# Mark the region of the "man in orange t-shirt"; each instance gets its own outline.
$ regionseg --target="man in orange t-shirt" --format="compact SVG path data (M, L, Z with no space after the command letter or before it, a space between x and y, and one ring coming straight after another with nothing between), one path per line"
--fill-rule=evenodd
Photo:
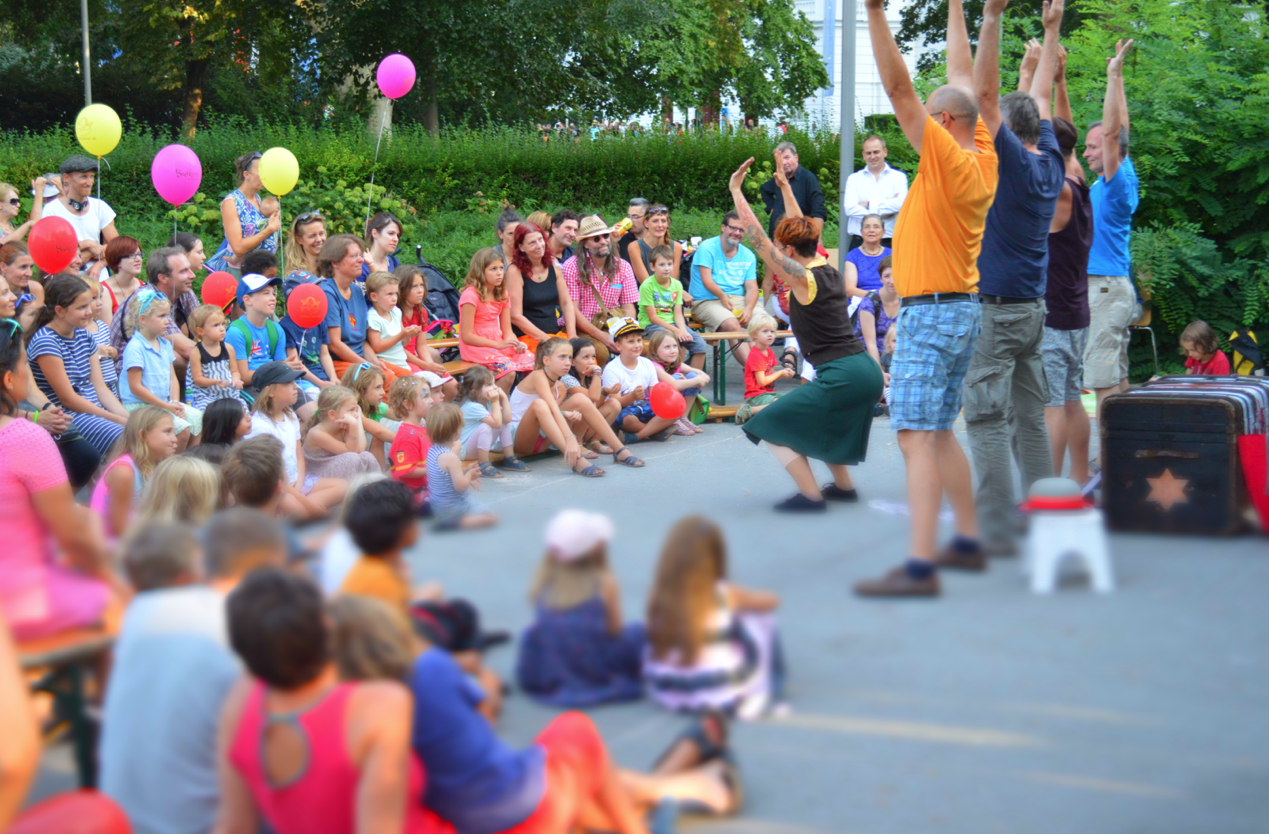
M888 23L882 0L866 0L872 44L882 81L907 138L920 155L918 172L896 223L893 248L894 284L903 301L891 374L891 416L905 460L912 527L910 559L877 580L857 583L856 594L868 597L932 597L942 592L935 565L938 512L945 491L953 508L957 535L944 552L980 553L969 463L951 430L960 409L962 387L980 329L981 313L977 296L977 266L987 214L997 190L997 161L992 134L984 120L999 122L999 22L1008 0L987 0L976 62L971 55L961 0L950 0L947 36L947 85L936 90L924 104L915 90Z

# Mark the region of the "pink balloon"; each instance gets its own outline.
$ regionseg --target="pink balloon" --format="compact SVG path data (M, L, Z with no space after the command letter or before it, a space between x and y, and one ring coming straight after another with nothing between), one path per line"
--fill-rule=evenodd
M201 183L201 163L194 151L187 146L180 144L172 144L163 148L156 154L151 167L152 182L157 192L165 201L177 205L187 202L196 194Z
M376 77L378 86L384 96L390 99L397 99L407 94L412 88L416 79L416 70L411 60L398 52L387 56L382 60L378 68Z

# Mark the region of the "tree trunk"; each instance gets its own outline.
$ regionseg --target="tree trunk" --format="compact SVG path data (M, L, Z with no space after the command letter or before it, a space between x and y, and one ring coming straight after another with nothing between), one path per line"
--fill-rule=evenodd
M709 125L717 127L720 119L721 107L721 94L719 90L715 89L709 93L699 109L699 118L702 126Z
M182 133L185 138L190 139L194 137L203 99L203 88L206 79L208 64L206 60L186 61L185 98Z
M426 99L423 120L425 129L433 136L437 136L439 132L439 113L435 72L431 71L425 78L425 91Z
M669 95L662 94L661 99L661 112L663 124L671 124L674 120L673 103Z

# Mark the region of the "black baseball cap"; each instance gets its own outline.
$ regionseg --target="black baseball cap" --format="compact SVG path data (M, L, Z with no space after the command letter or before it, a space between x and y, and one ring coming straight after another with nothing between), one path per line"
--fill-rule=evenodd
M282 361L275 361L264 364L253 372L251 381L252 387L261 390L269 385L290 383L296 381L304 376L303 372L295 370Z

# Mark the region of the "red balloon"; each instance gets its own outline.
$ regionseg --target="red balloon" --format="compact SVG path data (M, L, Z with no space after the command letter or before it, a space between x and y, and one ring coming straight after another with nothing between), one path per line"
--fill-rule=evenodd
M213 305L224 309L231 301L235 301L238 281L232 274L222 271L209 273L201 288L203 303Z
M316 284L301 284L294 289L287 298L287 314L297 326L306 329L313 327L319 324L325 319L328 307L328 303L325 293Z
M649 398L653 412L658 416L670 420L675 420L683 416L686 410L686 403L682 394L669 383L661 382L652 387Z
M68 221L61 217L49 216L41 219L33 226L29 234L28 245L30 255L38 267L46 274L56 274L68 266L76 257L78 250L78 240L74 229Z

